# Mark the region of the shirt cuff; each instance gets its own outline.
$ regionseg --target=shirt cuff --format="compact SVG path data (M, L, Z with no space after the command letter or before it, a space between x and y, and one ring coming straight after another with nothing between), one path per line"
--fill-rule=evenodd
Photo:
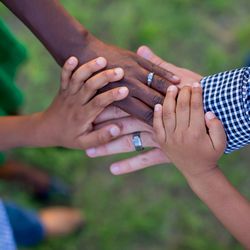
M247 67L239 69L223 72L215 75L205 77L200 81L203 89L203 100L205 112L211 111L220 119L223 124L227 137L227 147L224 153L229 153L242 147L250 143L250 67Z

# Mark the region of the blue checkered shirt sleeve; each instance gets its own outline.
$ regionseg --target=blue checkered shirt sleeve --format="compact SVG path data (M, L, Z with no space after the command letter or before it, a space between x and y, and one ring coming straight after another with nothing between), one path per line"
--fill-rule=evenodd
M204 77L201 81L201 83L203 90L204 108L206 112L211 111L222 121L227 135L227 147L224 153L229 153L246 145L250 144L250 67L247 67L239 69L223 72L215 75Z
M12 232L7 216L6 212L1 200L0 201L0 250L16 250L16 248Z

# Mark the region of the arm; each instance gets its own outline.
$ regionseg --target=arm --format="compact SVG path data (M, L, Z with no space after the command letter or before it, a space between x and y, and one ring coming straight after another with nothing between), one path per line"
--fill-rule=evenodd
M163 107L160 105L156 105L154 119L154 127L159 142L163 150L186 179L193 190L210 209L221 222L231 233L235 237L247 248L250 249L250 204L243 196L236 191L217 167L217 161L223 153L226 146L226 136L222 124L213 113L209 112L204 115L202 100L202 90L199 84L195 83L192 88L185 87L179 91L174 85L168 90Z
M210 209L214 214L222 223L246 248L246 249L250 249L250 205L248 201L234 188L219 169L217 169L206 175L200 176L197 178L190 178L188 181L190 186L194 192Z
M58 0L38 0L34 1L26 0L1 0L5 5L32 30L32 31L45 46L60 65L71 55L78 57L81 64L100 56L105 57L108 61L108 68L121 67L125 70L125 76L120 82L108 85L105 90L119 86L127 86L130 91L129 97L125 100L116 104L129 113L134 115L140 119L152 124L153 110L154 105L159 102L163 102L163 94L170 83L178 83L179 79L169 72L160 68L155 65L131 52L103 43L91 34L80 24L68 14L59 3ZM152 88L146 87L148 72L155 72L155 76L152 84Z

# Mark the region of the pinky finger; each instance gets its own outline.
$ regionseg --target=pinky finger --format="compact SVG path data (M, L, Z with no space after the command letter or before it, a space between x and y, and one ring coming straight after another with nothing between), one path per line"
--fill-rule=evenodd
M110 170L112 174L116 175L120 175L134 172L148 167L160 164L166 163L170 163L169 159L166 156L160 149L154 149L138 155L134 157L127 159L114 163L110 166Z
M108 143L120 135L121 131L119 127L115 125L110 125L97 130L90 133L86 136L86 135L81 136L78 138L80 147L82 149L86 149L96 147Z
M70 57L65 63L62 69L61 76L61 88L62 90L66 90L68 88L71 76L74 70L78 64L78 59L75 57Z

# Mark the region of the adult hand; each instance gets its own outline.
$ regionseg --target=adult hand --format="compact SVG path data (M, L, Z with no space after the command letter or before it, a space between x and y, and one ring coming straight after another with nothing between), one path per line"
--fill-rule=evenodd
M203 77L199 74L190 70L186 69L187 68L177 67L177 66L166 61L165 61L154 53L149 47L145 46L141 46L137 51L137 54L145 59L151 61L149 62L153 63L166 70L168 70L172 72L179 77L180 77L181 81L179 87L181 87L185 85L189 85L191 86L193 82L199 82L202 78Z
M87 150L87 154L91 157L95 157L116 154L126 152L130 152L135 150L132 141L132 133L138 131L144 131L141 135L144 148L145 147L156 147L149 151L140 154L134 157L126 159L122 161L111 164L111 171L115 174L123 174L135 171L158 164L169 163L169 159L165 156L160 147L156 142L155 137L153 130L144 124L140 122L130 118L129 120L117 120L121 128L122 125L122 130L121 134L124 134L124 136L116 140L112 143L107 144L100 147ZM191 84L196 81L201 81L202 76L197 73L191 71L187 69L178 67L172 64L165 61L156 55L146 46L143 46L138 49L137 54L157 65L171 71L177 75L181 77L181 86L183 81L186 84ZM127 117L130 115L117 108L113 107L106 110L100 116L96 121L98 123L105 121L123 117ZM130 130L125 131L123 128L129 126ZM127 133L130 131L130 134Z
M132 172L151 166L164 163L169 163L168 159L163 153L155 139L155 135L152 127L137 119L131 116L125 112L114 106L110 106L102 113L99 116L95 121L95 128L99 129L103 127L108 126L111 124L116 124L120 129L120 137L105 145L93 148L86 150L87 155L94 158L97 157L110 155L123 153L128 152L132 152L135 150L134 146L132 142L132 135L134 132L141 131L141 137L144 148L153 148L138 155L115 163L111 165L110 169L113 174L118 175Z
M151 125L152 125L153 111L154 106L158 103L163 103L164 96L167 88L170 84L179 84L179 78L167 70L157 66L151 62L141 57L130 51L124 50L111 45L105 44L91 35L89 33L87 40L87 44L84 49L85 53L82 53L83 57L80 61L86 61L99 56L105 57L108 62L107 68L111 68L122 67L125 73L124 77L121 81L109 84L102 91L116 87L125 86L129 88L129 96L123 101L114 104L128 113ZM155 73L151 87L147 87L147 78L150 71Z

